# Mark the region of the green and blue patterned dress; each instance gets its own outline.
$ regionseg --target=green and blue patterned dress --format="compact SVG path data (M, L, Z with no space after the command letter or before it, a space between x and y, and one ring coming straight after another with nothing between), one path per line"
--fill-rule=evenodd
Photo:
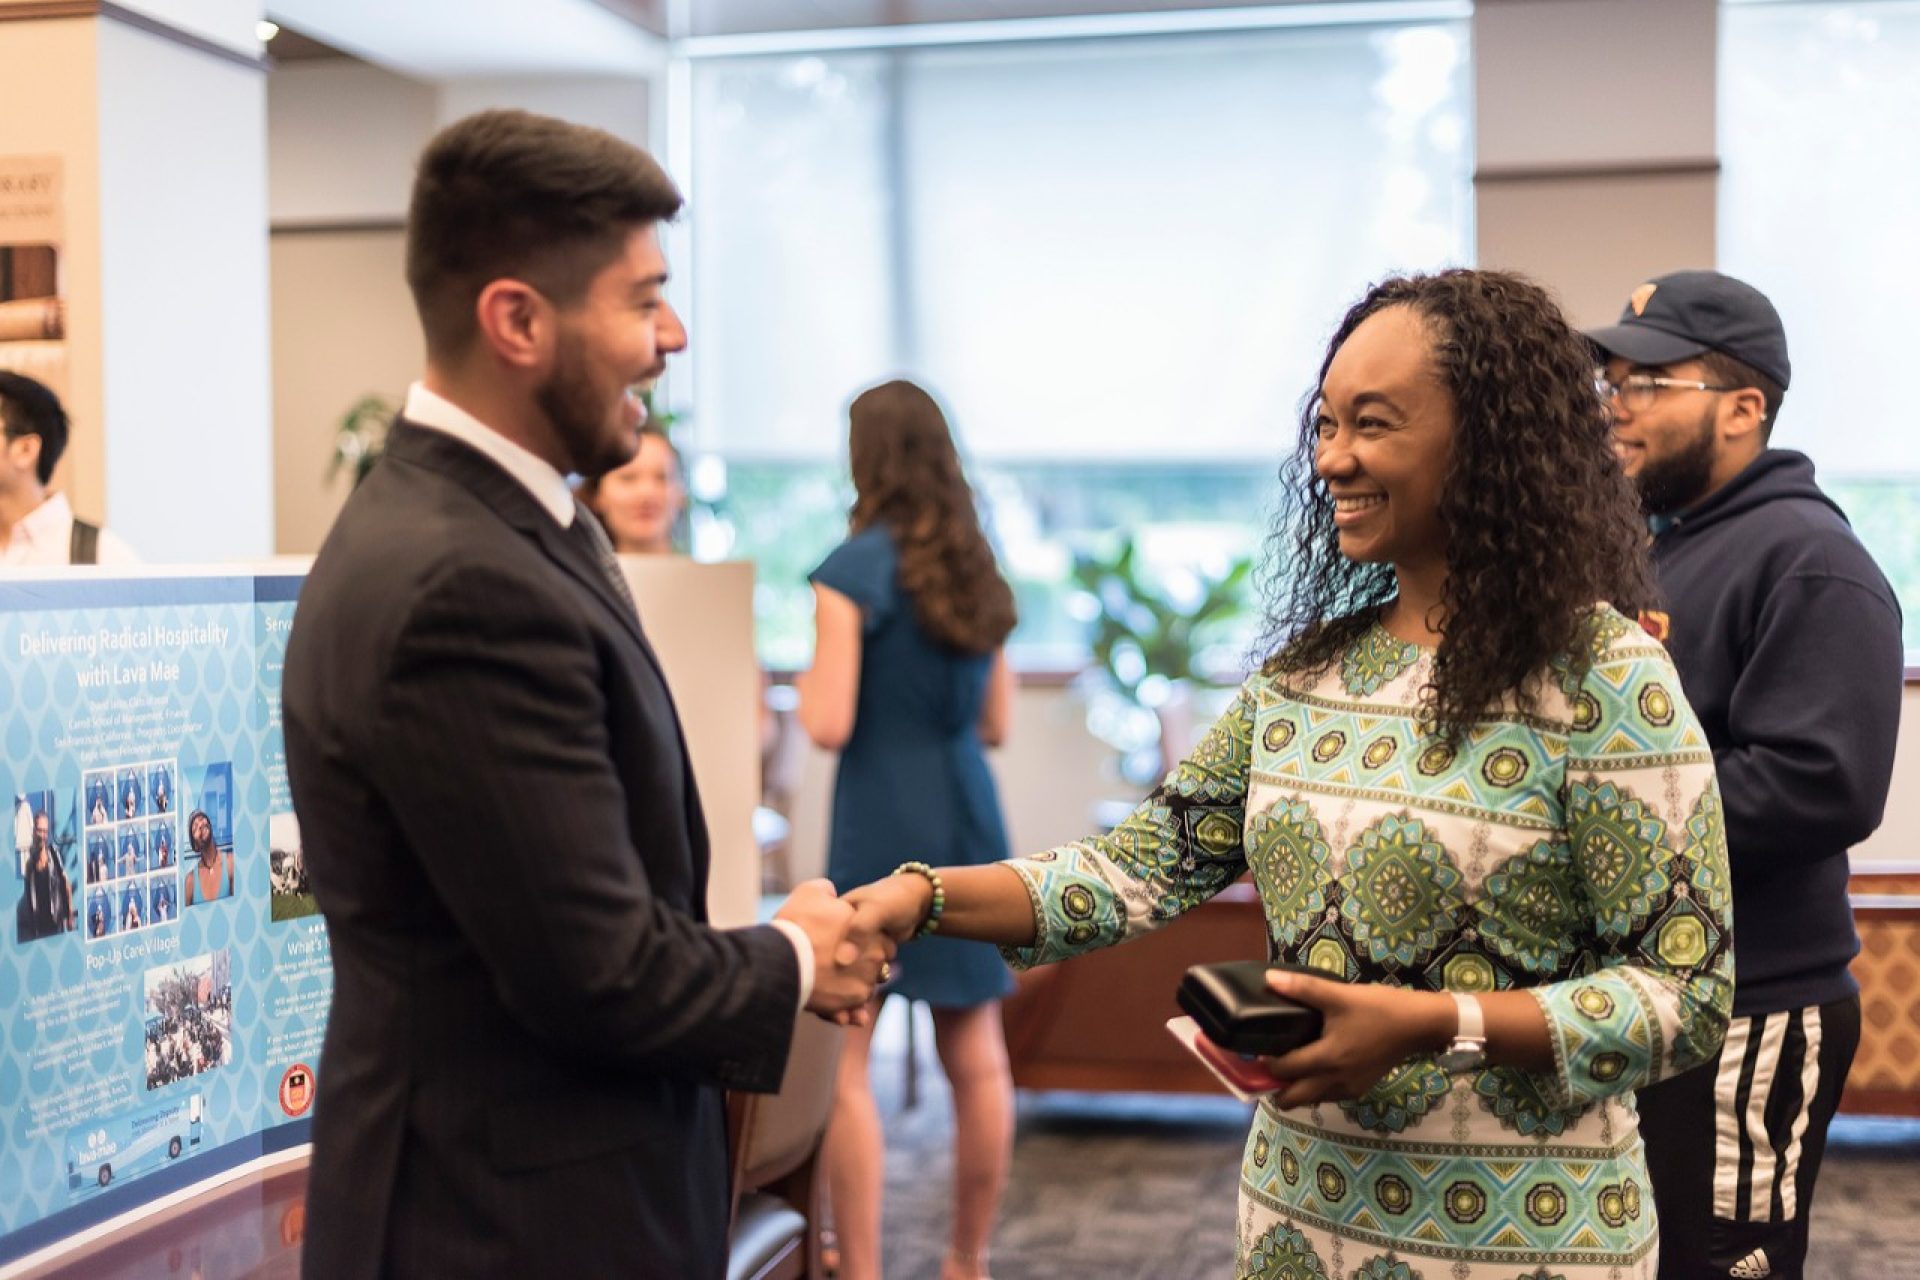
M1474 726L1455 748L1422 733L1416 712L1432 655L1373 626L1328 672L1300 677L1255 675L1191 756L1114 833L1008 862L1030 888L1038 920L1035 946L1006 952L1017 965L1041 964L1122 941L1164 924L1250 870L1265 908L1272 960L1309 964L1346 980L1476 992L1525 988L1538 1001L1552 1032L1556 1069L1551 1075L1498 1066L1451 1078L1427 1055L1403 1062L1361 1100L1281 1111L1262 1103L1245 1148L1238 1216L1238 1275L1259 1280L1585 1280L1654 1277L1657 1236L1632 1091L1703 1062L1719 1048L1731 1004L1730 895L1722 819L1711 755L1664 649L1616 611L1598 610L1590 630L1591 665L1555 662L1530 713L1510 706Z

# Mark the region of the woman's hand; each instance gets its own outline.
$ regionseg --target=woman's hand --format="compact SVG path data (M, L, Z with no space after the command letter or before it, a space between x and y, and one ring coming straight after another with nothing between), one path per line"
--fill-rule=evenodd
M932 903L932 885L926 877L916 874L890 876L847 892L842 900L855 907L855 916L849 935L860 939L883 934L897 943L906 942L928 916Z
M1285 971L1270 971L1266 977L1271 990L1321 1011L1324 1022L1320 1038L1285 1055L1259 1060L1275 1077L1287 1083L1271 1099L1280 1108L1359 1098L1408 1057L1444 1047L1453 1032L1458 1012L1445 992L1423 992L1373 983L1351 984Z

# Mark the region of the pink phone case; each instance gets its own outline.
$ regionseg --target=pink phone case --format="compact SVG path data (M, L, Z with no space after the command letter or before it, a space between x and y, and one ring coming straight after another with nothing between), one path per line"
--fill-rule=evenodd
M1283 1088L1286 1082L1277 1078L1258 1063L1222 1049L1204 1036L1193 1018L1181 1015L1166 1022L1167 1030L1200 1061L1234 1097L1249 1103Z

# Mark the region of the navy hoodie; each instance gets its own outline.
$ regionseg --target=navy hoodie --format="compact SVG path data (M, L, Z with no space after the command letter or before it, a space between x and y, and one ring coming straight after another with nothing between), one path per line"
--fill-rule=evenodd
M1653 542L1653 560L1671 622L1667 646L1712 747L1724 808L1734 902L1736 983L1734 1014L1748 1016L1843 999L1859 990L1847 967L1859 948L1847 895L1850 850L1880 824L1889 787L1901 706L1904 656L1899 606L1888 583L1838 507L1816 486L1812 462L1795 451L1768 450L1696 508L1666 523Z

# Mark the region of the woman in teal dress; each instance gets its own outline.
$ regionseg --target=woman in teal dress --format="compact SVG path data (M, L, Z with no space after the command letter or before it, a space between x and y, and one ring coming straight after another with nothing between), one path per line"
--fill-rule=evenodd
M1295 1280L1652 1280L1659 1246L1632 1091L1711 1058L1725 1031L1733 977L1725 846L1711 756L1664 649L1631 619L1652 600L1638 504L1615 462L1586 347L1539 288L1501 273L1457 271L1380 283L1347 314L1331 343L1288 475L1293 501L1275 543L1288 557L1271 612L1266 661L1197 748L1115 832L991 867L942 869L938 933L999 941L1018 964L1046 963L1151 931L1250 871L1265 907L1271 960L1310 966L1327 976L1269 975L1275 988L1324 1012L1321 1040L1267 1063L1280 1085L1260 1102L1244 1153L1238 1215L1238 1276ZM932 877L908 870L852 894L870 926L905 937L935 916Z
M850 465L856 493L848 537L814 572L817 641L814 668L799 679L801 721L817 745L839 751L827 873L842 892L888 873L905 841L929 860L979 863L1008 855L998 796L982 750L1005 737L1013 687L1001 647L1015 620L1014 601L980 526L947 424L933 398L912 383L894 381L863 392L850 406ZM936 1047L953 1089L955 1122L954 1217L941 1280L977 1280L1010 1155L1013 1093L997 1002L1012 989L1011 973L992 946L931 937L900 949L892 992L932 1005ZM869 1026L849 1029L825 1152L840 1254L840 1280L873 1280L880 1275L880 1203L884 1156L880 1126L868 1079Z

